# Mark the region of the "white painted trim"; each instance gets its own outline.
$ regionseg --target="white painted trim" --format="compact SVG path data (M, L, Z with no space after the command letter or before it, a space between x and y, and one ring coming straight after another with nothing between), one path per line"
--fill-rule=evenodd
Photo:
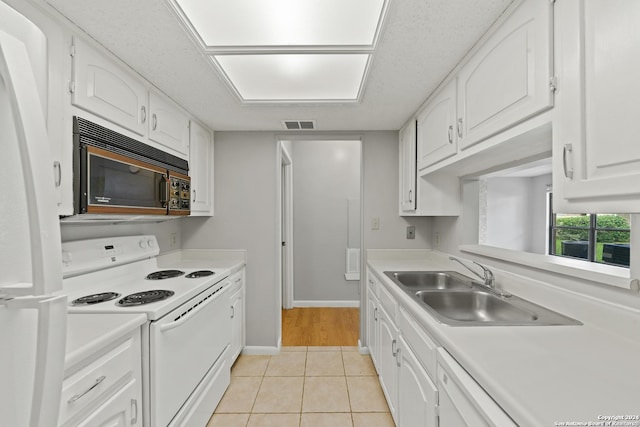
M277 355L281 352L279 347L259 346L245 346L242 351L242 355Z
M482 245L460 245L459 250L464 253L470 253L521 265L581 279L600 282L629 290L631 277L629 269L625 268L606 265L585 261L576 260L564 257L559 257L551 255L543 255L506 249Z
M362 340L358 339L358 349L359 353L363 355L367 355L370 354L369 348L367 346L363 346L361 341Z
M360 307L360 301L356 300L330 301L332 300L326 301L317 300L319 301L303 300L294 300L293 304L295 308L296 307Z

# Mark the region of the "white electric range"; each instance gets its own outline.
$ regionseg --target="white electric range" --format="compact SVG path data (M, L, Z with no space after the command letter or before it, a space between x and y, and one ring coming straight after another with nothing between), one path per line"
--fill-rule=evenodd
M226 363L223 354L230 343L230 307L226 290L230 287L228 270L205 266L184 268L180 265L159 268L156 260L159 250L155 235L106 238L62 243L63 273L63 292L68 296L69 312L78 314L107 313L115 315L123 313L144 313L149 321L143 326L142 347L144 426L172 426L183 425L202 399L202 394L213 387L212 381L218 381L216 388L228 386L228 375L220 375L221 369L218 365Z

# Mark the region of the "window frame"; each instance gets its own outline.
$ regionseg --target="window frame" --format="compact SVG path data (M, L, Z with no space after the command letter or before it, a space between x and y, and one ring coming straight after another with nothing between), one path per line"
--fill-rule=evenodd
M602 214L592 213L586 213L581 215L589 216L589 226L559 226L556 224L557 214L553 212L553 201L552 192L548 192L548 255L585 261L603 265L609 265L629 269L630 265L624 265L601 261L596 261L597 241L597 233L610 231L625 232L629 233L629 243L631 239L631 227L625 228L598 227L597 222L597 217ZM588 238L587 259L583 258L565 255L556 253L556 240L555 236L558 230L582 230L587 231Z

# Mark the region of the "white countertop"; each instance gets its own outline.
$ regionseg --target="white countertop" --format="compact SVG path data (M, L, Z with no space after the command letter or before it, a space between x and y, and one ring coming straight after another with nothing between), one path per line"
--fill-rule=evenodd
M400 305L405 307L474 378L519 426L554 426L556 422L597 422L599 416L640 415L640 330L636 339L604 328L592 320L604 318L612 307L581 301L579 297L559 294L558 290L549 289L549 295L544 295L545 288L536 284L536 292L540 294L540 300L532 299L533 291L521 296L516 289L510 289L514 294L580 320L585 324L578 326L478 326L470 327L448 326L440 323L384 275L383 271L424 270L454 270L470 276L444 257L433 254L403 258L399 252L387 259L369 258L368 266L373 269L381 283L390 290ZM571 312L558 310L565 305L574 308ZM548 306L551 299L558 299L556 307Z
M227 269L230 275L241 270L246 264L246 250L198 249L183 249L160 254L157 258L158 267L169 268L183 268L187 269L194 268Z
M67 321L66 356L65 357L65 370L70 368L108 344L119 339L142 325L146 322L147 318L145 314L83 314L69 313Z

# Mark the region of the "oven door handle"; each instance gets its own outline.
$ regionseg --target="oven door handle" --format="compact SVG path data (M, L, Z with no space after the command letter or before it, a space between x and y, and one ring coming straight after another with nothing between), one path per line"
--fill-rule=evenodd
M220 287L218 289L191 306L190 308L186 309L170 323L159 325L159 332L165 332L178 327L187 322L194 317L194 315L203 309L208 305L219 301L226 288L229 283L227 282Z

